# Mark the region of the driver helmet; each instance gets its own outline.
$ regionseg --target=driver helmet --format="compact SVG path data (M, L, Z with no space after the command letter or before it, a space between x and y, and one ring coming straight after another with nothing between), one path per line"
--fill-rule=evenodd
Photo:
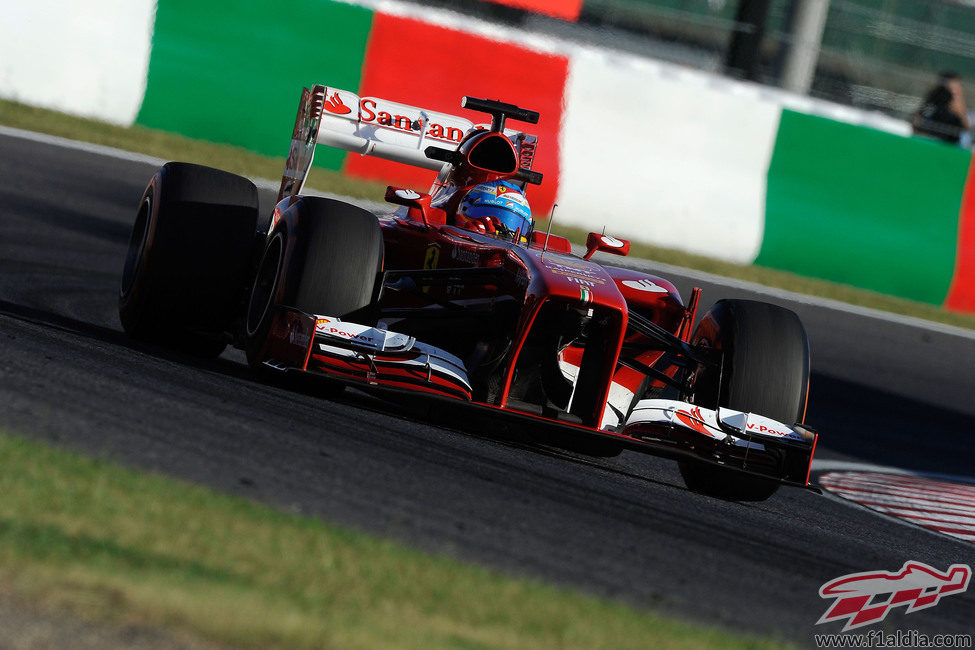
M470 190L459 205L458 214L470 221L487 217L491 219L498 237L513 242L516 232L520 231L520 240L527 243L533 224L529 203L518 186L508 181L498 180L477 185Z

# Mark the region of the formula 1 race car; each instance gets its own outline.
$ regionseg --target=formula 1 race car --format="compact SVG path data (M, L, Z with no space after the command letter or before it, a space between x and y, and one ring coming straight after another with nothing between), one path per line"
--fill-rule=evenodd
M476 125L459 117L318 85L303 91L276 207L271 214L259 215L256 186L245 177L188 163L167 163L152 178L138 209L121 280L118 312L125 331L134 338L205 355L219 355L228 343L243 349L251 366L288 373L307 373L386 394L425 394L446 408L461 407L523 425L526 431L549 430L569 448L607 456L628 448L676 459L689 489L734 500L763 500L783 484L807 486L817 435L804 425L810 355L804 328L795 313L774 305L746 300L720 300L694 325L701 290L693 289L686 305L673 285L661 277L591 261L596 251L626 256L629 242L590 232L584 256L573 255L569 240L534 228L523 197L526 186L542 182L542 174L532 169L537 137L505 127L508 120L537 124L539 113L498 101L463 97L462 107L490 115L490 124ZM301 194L317 143L438 171L430 193L389 186L390 213L378 215L343 201ZM487 185L491 199L470 209L472 196Z

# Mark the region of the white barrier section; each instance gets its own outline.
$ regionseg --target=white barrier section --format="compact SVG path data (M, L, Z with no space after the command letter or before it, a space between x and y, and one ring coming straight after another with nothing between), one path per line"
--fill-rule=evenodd
M0 23L3 27L0 39L0 97L38 106L126 125L133 123L144 96L156 0L89 0L69 4L61 0L0 1Z
M572 55L566 91L567 104L561 144L562 155L557 220L598 230L605 224L608 233L739 263L752 263L760 250L764 227L766 176L781 114L780 104L756 87L663 63L589 50Z

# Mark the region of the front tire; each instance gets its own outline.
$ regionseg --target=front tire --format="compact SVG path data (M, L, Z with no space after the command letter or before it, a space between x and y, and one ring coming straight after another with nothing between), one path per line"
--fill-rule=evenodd
M253 367L263 362L267 338L275 315L280 307L292 308L308 314L326 315L341 318L367 308L373 303L378 275L382 268L383 252L382 233L375 215L358 207L335 200L315 197L302 197L287 209L278 226L269 238L257 272L246 311L246 349L249 362Z
M763 415L787 424L802 422L805 414L809 373L809 353L807 336L799 317L790 310L767 303L743 300L722 300L715 304L698 325L692 340L693 345L714 348L722 357L721 369L701 372L695 381L690 402L709 408L722 406ZM681 461L679 467L687 487L694 491L729 500L762 501L773 495L779 487L778 482L742 474L738 471L691 461Z

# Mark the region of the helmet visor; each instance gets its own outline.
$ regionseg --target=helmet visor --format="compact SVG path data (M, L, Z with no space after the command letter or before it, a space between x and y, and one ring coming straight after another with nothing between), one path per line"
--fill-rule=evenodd
M507 240L513 240L516 232L520 230L520 236L524 242L528 240L532 226L531 220L522 215L499 206L482 205L473 207L468 209L465 216L474 219L484 217L492 217L498 221L503 228L498 235Z

